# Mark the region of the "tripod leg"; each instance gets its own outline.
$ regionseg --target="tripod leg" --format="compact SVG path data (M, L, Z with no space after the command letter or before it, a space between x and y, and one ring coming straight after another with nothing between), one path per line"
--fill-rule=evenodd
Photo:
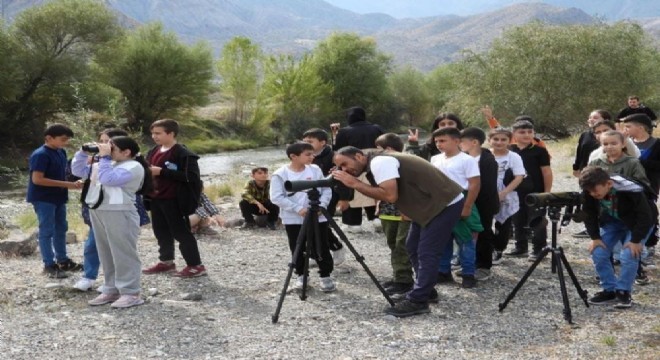
M575 287L580 297L583 301L586 307L589 307L587 291L584 290L581 286L568 261L565 255L562 247L559 247L559 256L565 268Z
M560 259L560 250L556 249L552 249L552 257L556 260L557 272L559 280L562 300L564 307L563 311L565 320L570 324L572 324L572 315L568 296L566 287L565 280L562 263Z
M364 257L360 255L350 242L344 233L330 215L326 209L321 208L322 213L327 219L329 224L346 246L351 252L355 258L361 265L370 278L374 283L379 290L383 295L391 306L395 306L394 301L390 297L382 286L370 270L364 261Z
M502 312L506 307L510 301L514 298L516 294L526 281L535 269L545 257L551 250L550 248L546 247L537 258L520 280L511 292L507 297L504 302L499 304L499 312Z
M313 255L314 237L315 228L318 219L314 216L314 212L310 210L305 217L303 223L300 233L304 238L303 240L306 245L306 250L303 254L304 269L303 272L303 287L300 295L300 299L304 301L307 297L307 290L309 278L309 259L312 253Z
M297 259L305 244L305 240L304 231L305 225L304 222L296 241L296 246L292 255L292 260L288 265L289 269L277 304L275 313L271 316L272 323L277 323L279 319L279 315L281 310L292 275L297 263Z

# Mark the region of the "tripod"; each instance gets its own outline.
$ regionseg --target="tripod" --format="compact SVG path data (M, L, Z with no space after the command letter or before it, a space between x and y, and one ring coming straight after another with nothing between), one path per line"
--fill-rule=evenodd
M307 289L309 262L309 256L313 253L313 249L320 249L321 235L318 220L320 211L326 218L328 223L355 257L362 267L391 306L395 305L393 301L364 262L364 257L359 254L325 208L320 207L320 193L315 187L306 192L309 200L309 207L296 242L296 246L292 256L292 260L288 265L289 269L280 296L275 312L272 316L272 323L278 323L279 316L293 272L296 266L296 262L300 253L304 248L303 259L304 263L303 280L303 287L299 298L304 301L307 297L306 293Z
M583 301L586 307L589 307L587 296L587 291L582 289L565 255L562 247L557 247L558 222L561 216L561 207L553 206L548 206L548 215L552 223L552 235L551 246L546 246L538 257L530 267L507 297L504 302L499 304L499 312L502 312L506 307L543 259L549 254L551 254L552 264L552 273L557 273L560 285L563 304L563 309L564 319L570 324L572 324L572 315L566 287L565 278L563 269L565 268L573 283L580 297ZM561 225L567 224L573 214L567 211Z

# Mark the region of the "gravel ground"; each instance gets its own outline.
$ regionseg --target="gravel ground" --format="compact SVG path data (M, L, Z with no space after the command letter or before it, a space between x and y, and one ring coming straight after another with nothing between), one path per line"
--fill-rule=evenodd
M313 273L310 278L312 288L306 301L301 301L294 291L285 298L278 324L270 323L284 282L290 256L284 231L220 229L217 235L200 237L200 251L210 276L189 280L179 279L164 275L143 276L142 283L145 305L116 311L108 306L90 307L86 302L96 296L96 292L81 293L70 288L75 279L53 280L41 276L42 265L38 254L25 258L1 258L0 266L0 354L7 359L76 358L112 359L117 358L140 359L426 359L436 358L475 359L564 359L569 358L658 359L660 343L660 311L657 304L658 288L658 270L651 270L652 284L635 288L633 309L620 311L607 307L585 307L571 283L567 283L574 323L570 326L563 318L561 297L557 275L551 273L549 260L543 262L505 310L498 313L498 304L503 301L529 266L527 259L508 259L493 268L494 277L469 290L461 289L458 284L437 286L441 301L432 307L431 314L402 319L387 316L382 312L388 304L356 260L351 255L333 274L339 291L327 294L318 290L318 275ZM572 223L558 237L582 286L592 294L599 289L584 240L573 239L569 234L581 227ZM379 280L390 277L389 252L382 234L371 232L348 237ZM150 228L142 230L139 248L144 266L157 261L157 245ZM575 190L575 179L556 173L556 191ZM73 259L81 259L82 243L68 245ZM224 212L229 217L237 217L236 208ZM178 266L185 264L177 256Z

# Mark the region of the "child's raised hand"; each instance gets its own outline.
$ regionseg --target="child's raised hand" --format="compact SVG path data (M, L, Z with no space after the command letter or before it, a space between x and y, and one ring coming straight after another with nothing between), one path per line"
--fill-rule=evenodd
M419 129L409 129L409 133L408 140L410 142L414 142L418 141L419 137Z
M481 111L484 116L487 120L493 118L493 114L492 110L489 105L486 105L481 108Z
M98 146L99 150L99 156L106 156L111 154L111 145L108 143L97 143L96 145Z

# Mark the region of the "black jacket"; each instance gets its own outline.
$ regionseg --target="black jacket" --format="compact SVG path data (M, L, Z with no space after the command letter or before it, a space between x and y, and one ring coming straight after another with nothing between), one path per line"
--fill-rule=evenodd
M375 148L375 140L384 133L383 129L378 125L370 123L366 121L358 121L350 124L346 127L339 129L337 134L333 148L336 150L346 146L353 146L360 149Z
M172 180L177 182L177 202L181 211L182 215L187 216L194 213L199 205L199 202L202 190L202 184L198 162L199 156L190 151L183 145L175 143L173 155L177 166L177 170L171 170L163 167L159 176ZM152 155L161 147L157 145L150 149L146 157L147 162L151 163ZM145 207L149 210L149 198L145 195Z
M651 152L646 156L643 154L639 159L645 171L651 187L656 194L660 193L660 139L656 139L655 143L651 147L648 151Z
M487 214L493 216L499 212L499 208L500 202L497 187L498 165L492 153L487 149L482 148L482 152L479 161L480 178L481 184L479 193L475 201L475 204L480 214Z
M591 130L589 130L582 133L579 138L574 162L572 166L573 170L581 170L588 165L589 159L590 154L595 150L600 147L600 144Z
M331 147L326 145L322 151L314 157L313 163L320 167L324 175L325 176L329 175L331 169L335 166L333 160L334 152Z
M634 108L627 107L623 108L619 113L617 117L617 119L621 119L627 116L638 113L645 114L653 121L657 119L657 117L655 113L649 108L642 104L640 104L637 108L633 109Z
M649 199L642 186L619 176L612 176L616 193L618 215L621 220L631 232L631 243L640 243L649 232L654 225L658 213L651 208ZM590 196L588 192L584 192L585 201L583 207L585 218L584 222L588 233L591 239L601 239L599 227L601 223L606 222L611 219L610 215L604 213L600 206L600 201Z

